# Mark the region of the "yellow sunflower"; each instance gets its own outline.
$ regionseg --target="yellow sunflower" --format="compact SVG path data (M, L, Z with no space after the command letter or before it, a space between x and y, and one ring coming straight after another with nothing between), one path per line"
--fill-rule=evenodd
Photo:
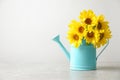
M89 11L83 10L80 14L79 19L80 17L81 22L87 25L91 25L92 26L96 25L97 20L95 19L97 19L96 16L92 10L87 10Z
M106 21L104 21L104 17L105 16L101 15L97 17L97 22L96 29L100 31L100 30L104 30L104 29L108 28L108 22Z
M85 33L86 25L76 21L77 20L72 20L70 24L68 25L69 27L70 32L72 30L78 33L79 33L80 36L83 37Z
M93 44L95 47L97 40L98 42L99 36L98 31L96 31L91 27L90 26L86 32L85 37L85 39L87 44Z
M107 43L107 42L111 37L111 32L109 28L108 29L102 30L100 31L99 35L99 39L97 43L96 44L97 49L98 48L102 46Z
M81 25L75 27L75 30L80 34L84 34L86 28L84 27L87 27L83 24L79 24Z
M77 32L73 30L69 30L68 32L67 39L69 40L70 44L74 45L76 48L80 46L82 42L82 38Z

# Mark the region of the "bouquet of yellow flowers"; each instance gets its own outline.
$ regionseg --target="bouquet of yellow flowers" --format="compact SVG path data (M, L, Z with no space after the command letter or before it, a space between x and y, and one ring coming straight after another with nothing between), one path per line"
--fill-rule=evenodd
M91 10L84 10L81 12L80 13L79 17L80 21L72 20L70 24L69 25L69 29L67 35L67 39L69 40L70 44L74 45L76 48L80 46L81 45L83 40L85 40L87 45L92 44L94 45L94 47L98 48L102 46L107 43L107 42L111 37L111 32L109 28L108 21L105 20L104 15L95 16L97 15Z

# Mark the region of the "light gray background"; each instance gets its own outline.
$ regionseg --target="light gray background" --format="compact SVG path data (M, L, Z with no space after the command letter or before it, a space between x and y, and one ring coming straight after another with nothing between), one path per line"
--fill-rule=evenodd
M86 9L92 9L97 15L100 14L104 14L106 19L110 22L110 27L113 36L108 47L107 48L101 56L98 61L105 62L116 62L120 61L120 52L119 48L120 36L119 32L120 28L120 1L118 0L0 0L0 62L3 63L14 63L18 64L25 63L52 63L50 64L59 63L63 63L61 64L67 63L66 59L62 52L56 43L52 41L52 38L59 34L61 35L61 39L63 43L64 43L68 50L70 45L66 39L66 33L68 29L68 23L73 19L78 19L79 14L81 10ZM98 49L99 53L100 49Z

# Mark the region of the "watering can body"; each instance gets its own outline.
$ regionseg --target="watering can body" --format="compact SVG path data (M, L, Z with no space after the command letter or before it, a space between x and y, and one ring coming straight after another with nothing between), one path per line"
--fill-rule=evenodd
M70 69L73 70L95 70L96 68L96 47L95 49L93 45L88 45L90 46L86 45L82 45L80 46L77 48L76 48L73 46L71 46L70 57Z
M108 45L110 43L107 43L107 44L98 55L96 58L96 48L91 44L87 45L85 40L83 40L81 45L77 48L72 45L71 44L71 48L70 52L68 52L61 42L59 38L59 35L54 38L52 39L57 42L64 53L67 59L70 63L70 69L73 70L95 70L96 68L96 61L97 59L105 49Z

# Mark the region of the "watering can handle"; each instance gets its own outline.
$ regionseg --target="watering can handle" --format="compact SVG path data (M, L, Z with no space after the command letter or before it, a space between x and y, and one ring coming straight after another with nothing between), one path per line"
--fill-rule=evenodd
M96 59L97 61L98 58L106 48L109 44L109 39L107 43L105 46L97 56Z

